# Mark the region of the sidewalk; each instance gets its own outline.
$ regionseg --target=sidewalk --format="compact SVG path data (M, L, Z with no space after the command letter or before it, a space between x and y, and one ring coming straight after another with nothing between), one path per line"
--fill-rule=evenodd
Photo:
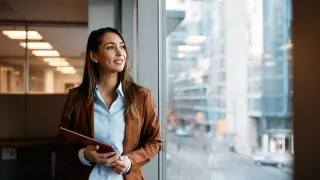
M292 168L288 167L284 167L282 168L281 168L283 172L287 173L288 174L293 175L294 171Z
M281 168L279 168L279 169L284 172L290 175L293 175L294 171L292 168L292 167L285 166ZM253 162L250 156L243 154L239 152L237 153L238 157L242 157L244 159L248 161L252 161Z

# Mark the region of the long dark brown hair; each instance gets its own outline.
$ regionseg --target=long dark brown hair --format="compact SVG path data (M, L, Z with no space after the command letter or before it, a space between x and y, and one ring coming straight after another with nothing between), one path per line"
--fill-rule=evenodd
M100 72L99 69L98 64L93 62L90 56L91 51L98 53L99 51L99 47L102 42L102 37L107 33L115 33L121 38L124 43L127 56L125 63L124 70L118 74L119 76L119 81L121 82L124 95L126 113L131 112L134 118L138 117L136 110L135 101L135 96L139 89L139 85L136 84L130 74L131 65L124 39L120 32L116 29L108 27L104 28L101 28L97 30L92 31L89 36L87 44L86 53L85 64L82 82L79 87L79 92L77 92L78 98L76 98L74 102L70 105L67 111L67 115L70 116L72 112L76 107L78 103L81 98L85 98L87 105L93 103L94 99L94 93L95 87L101 80Z

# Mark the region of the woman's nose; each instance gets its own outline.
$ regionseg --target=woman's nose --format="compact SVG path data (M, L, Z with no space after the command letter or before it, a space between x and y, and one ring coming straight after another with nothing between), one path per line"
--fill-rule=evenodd
M116 54L117 56L121 56L122 54L122 52L120 48L116 48Z

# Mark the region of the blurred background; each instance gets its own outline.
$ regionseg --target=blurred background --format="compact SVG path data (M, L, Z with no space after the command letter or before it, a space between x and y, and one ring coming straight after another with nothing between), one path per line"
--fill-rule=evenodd
M290 0L204 0L200 1L176 0L167 0L166 10L178 10L185 13L184 18L177 28L166 37L166 70L167 76L166 111L168 146L168 163L167 171L168 179L221 179L266 180L270 179L285 180L292 179L293 145L292 116L292 51L291 34L292 10Z

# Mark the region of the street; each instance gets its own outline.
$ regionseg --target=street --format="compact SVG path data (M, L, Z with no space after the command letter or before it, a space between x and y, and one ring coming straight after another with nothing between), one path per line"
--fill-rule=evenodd
M203 144L200 140L196 140L190 137L180 137L173 133L168 133L168 143L167 172L166 179L169 180L272 180L270 179L279 180L292 180L292 175L278 168L270 166L256 165L247 157L233 153L229 151L225 151L224 154L214 155L211 158L209 152L204 151Z

